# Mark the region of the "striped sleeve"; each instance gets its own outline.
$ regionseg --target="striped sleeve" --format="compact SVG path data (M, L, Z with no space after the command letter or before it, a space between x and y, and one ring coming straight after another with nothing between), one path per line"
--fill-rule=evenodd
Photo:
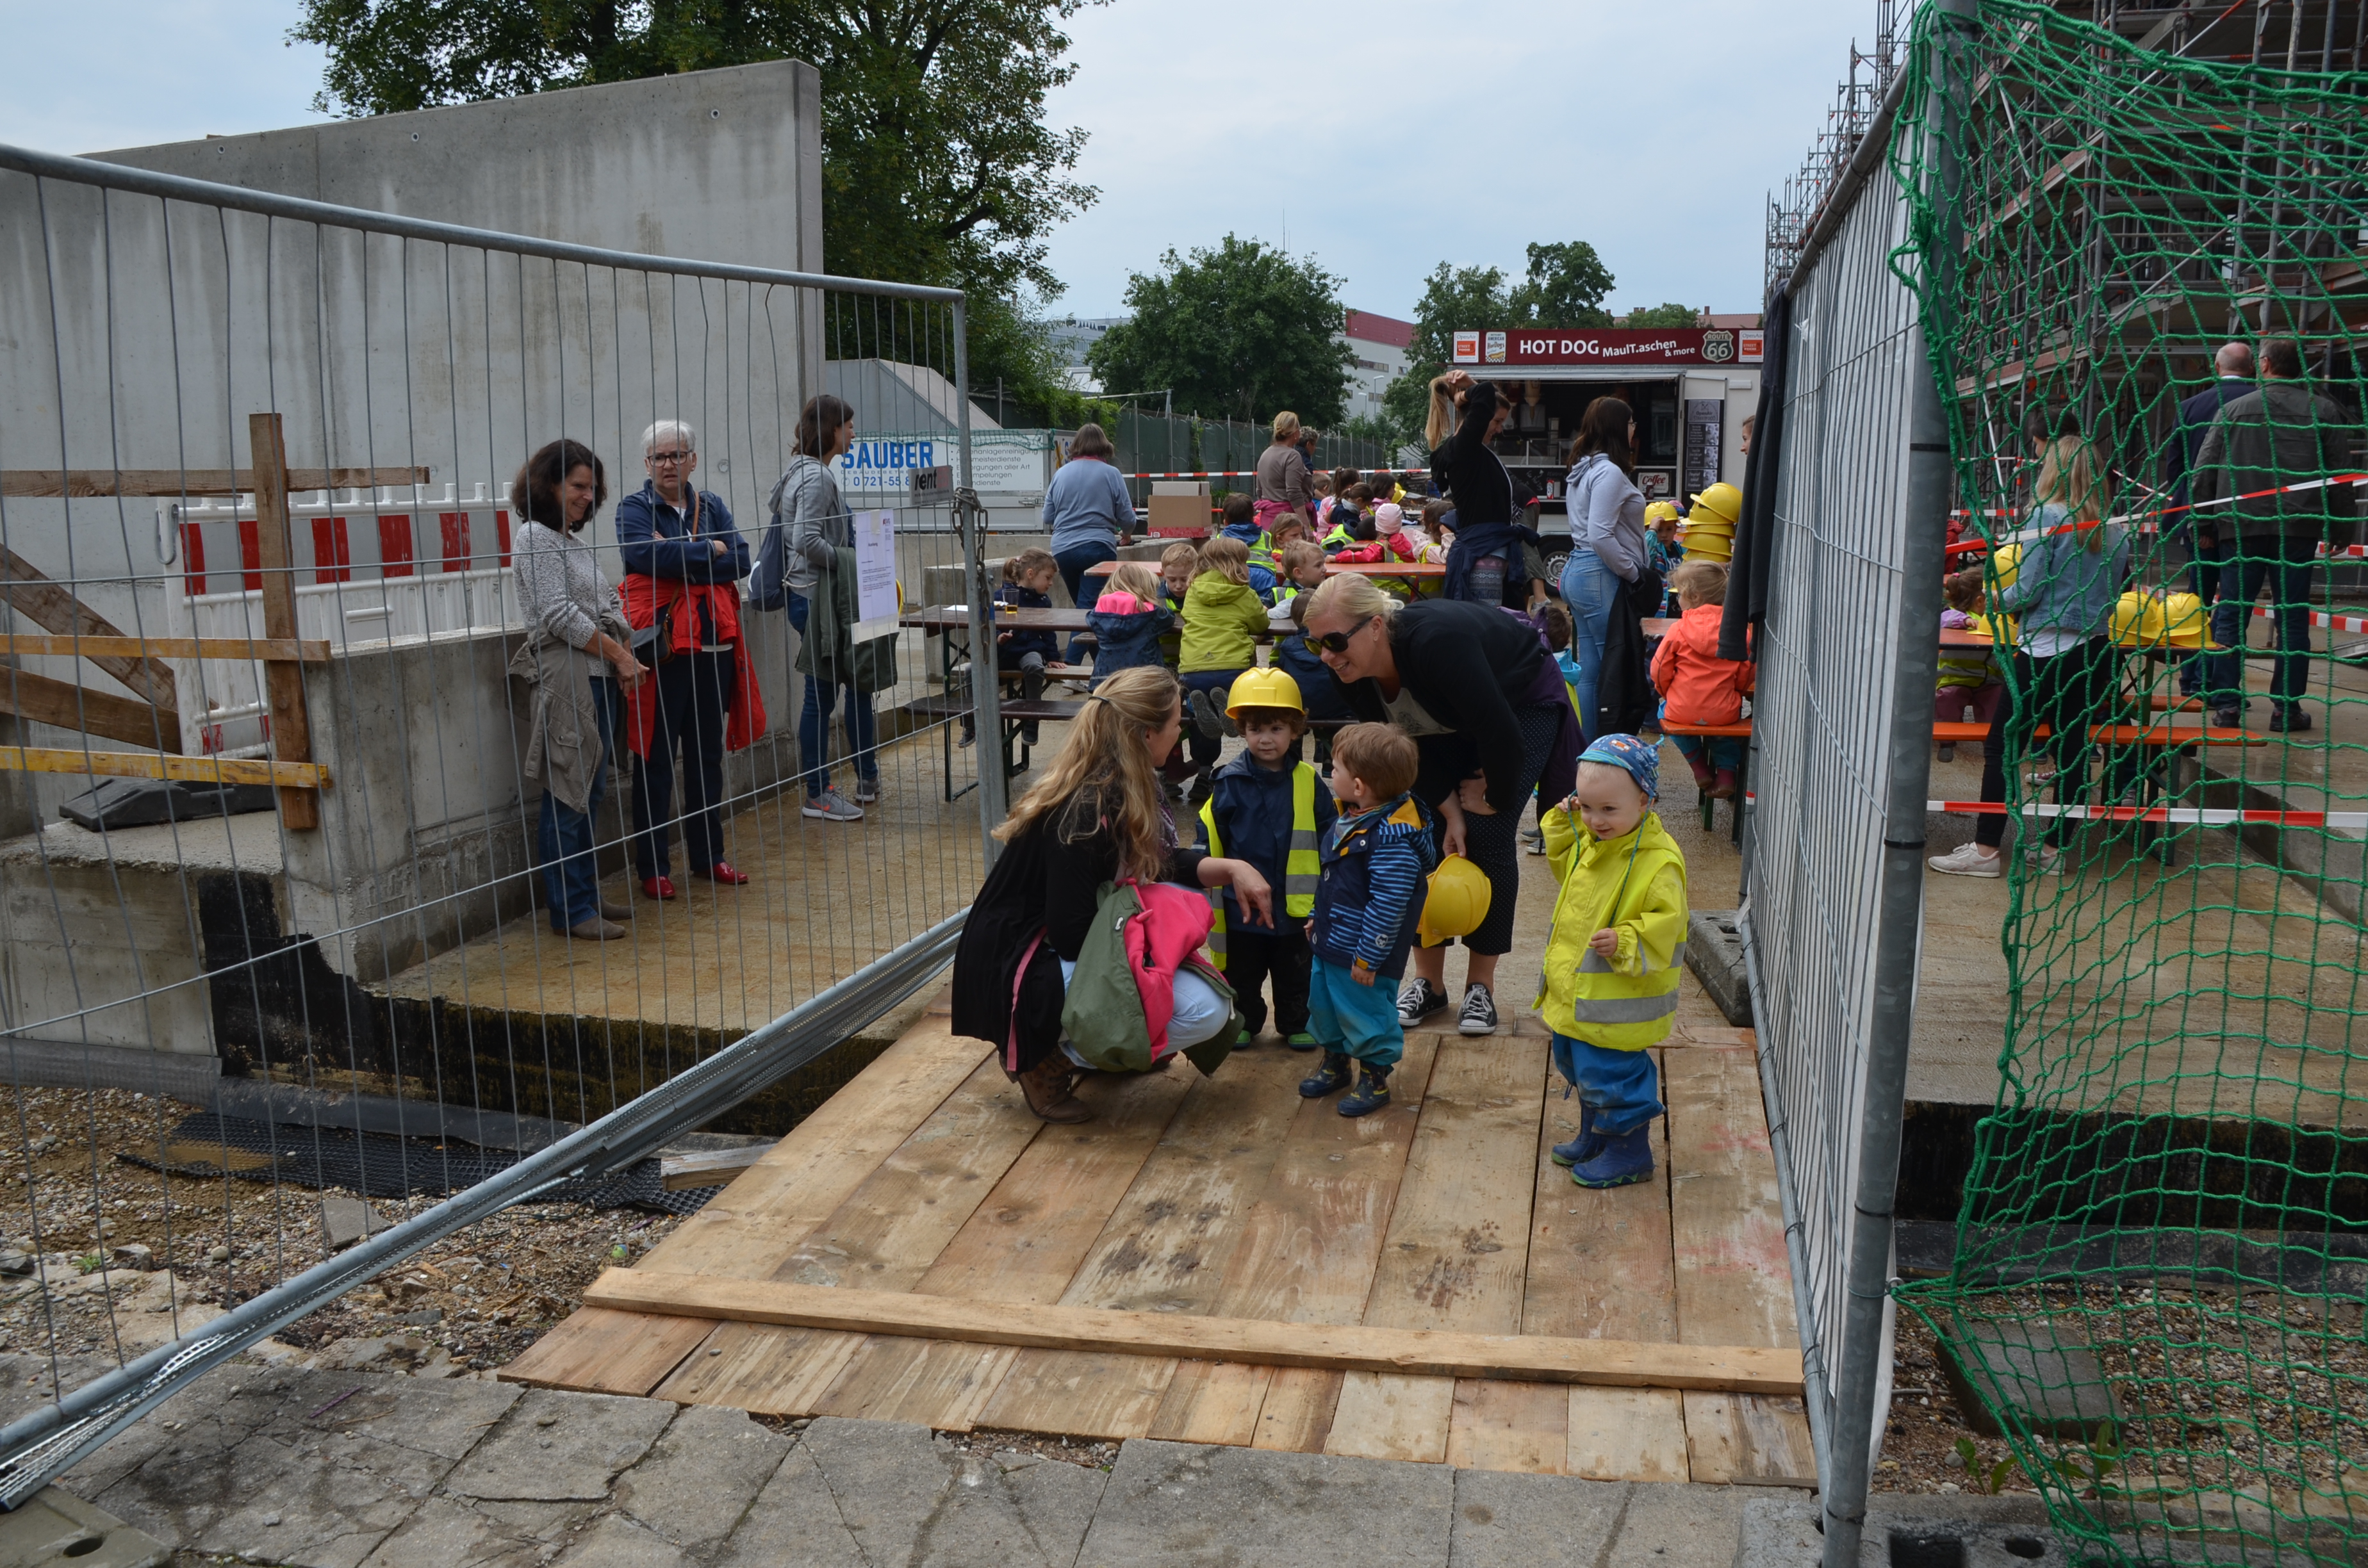
M1421 859L1410 841L1385 837L1374 845L1369 855L1368 894L1363 925L1356 950L1356 959L1369 968L1381 969L1395 958L1403 916L1422 882Z

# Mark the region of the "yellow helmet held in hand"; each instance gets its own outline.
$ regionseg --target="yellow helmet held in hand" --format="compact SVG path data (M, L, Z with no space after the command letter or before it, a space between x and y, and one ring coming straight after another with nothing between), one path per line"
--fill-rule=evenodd
M1272 708L1304 712L1304 699L1296 681L1287 671L1270 666L1247 669L1231 684L1227 697L1225 713L1234 718L1244 708Z
M1418 939L1425 946L1432 946L1447 937L1469 935L1486 919L1491 903L1491 888L1486 874L1470 860L1461 856L1448 856L1431 874L1417 928Z
M1741 494L1737 486L1720 481L1691 497L1693 510L1689 515L1691 522L1723 522L1732 528L1739 519Z

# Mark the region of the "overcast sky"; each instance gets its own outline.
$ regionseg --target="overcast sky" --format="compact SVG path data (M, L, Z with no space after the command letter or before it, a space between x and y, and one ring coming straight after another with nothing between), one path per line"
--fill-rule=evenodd
M1291 246L1343 277L1349 304L1388 314L1409 314L1424 275L1440 260L1520 268L1529 241L1588 239L1615 275L1614 308L1672 301L1732 312L1758 306L1766 193L1796 166L1846 68L1852 36L1871 46L1875 0L1505 0L1482 7L1423 1L1120 0L1073 19L1079 79L1053 100L1053 121L1092 133L1079 173L1103 190L1099 204L1057 233L1051 256L1070 289L1057 308L1084 317L1119 312L1129 271L1153 268L1163 249L1209 244L1228 232ZM318 51L284 47L294 0L0 0L0 29L19 65L0 102L0 140L57 151L82 152L292 125L308 119L324 63Z

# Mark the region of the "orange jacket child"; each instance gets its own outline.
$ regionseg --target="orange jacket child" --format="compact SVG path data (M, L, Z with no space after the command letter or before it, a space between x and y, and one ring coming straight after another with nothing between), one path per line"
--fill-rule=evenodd
M1689 725L1731 724L1742 718L1742 699L1755 689L1756 665L1718 658L1717 647L1724 608L1722 604L1700 604L1687 609L1663 638L1650 665L1654 686L1664 699L1663 718Z

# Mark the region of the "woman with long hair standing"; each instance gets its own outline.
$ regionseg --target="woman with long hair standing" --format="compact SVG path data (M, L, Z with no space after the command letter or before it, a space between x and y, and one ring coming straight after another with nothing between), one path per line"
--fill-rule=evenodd
M1580 671L1575 688L1577 709L1590 735L1598 729L1599 684L1613 616L1626 613L1625 591L1644 572L1646 556L1644 522L1645 500L1634 482L1635 422L1628 403L1608 395L1595 399L1587 408L1569 449L1570 464L1565 488L1572 546L1559 586L1574 624L1573 652Z
M766 604L778 583L792 628L804 639L814 597L830 590L839 551L854 547L853 523L830 465L851 448L855 436L854 410L847 402L826 392L808 400L797 421L791 460L770 494L774 522L768 531L757 571L759 604ZM880 790L875 714L871 693L851 681L827 678L817 663L805 683L799 723L799 745L804 793L803 815L830 822L852 822L865 815L860 806L878 801ZM844 726L856 778L852 803L833 787L829 748L830 725L844 689Z
M604 466L595 453L571 439L549 442L529 458L512 484L511 503L522 520L512 542L514 582L528 636L510 663L511 674L535 687L526 773L544 785L537 835L548 914L554 931L580 939L612 940L629 934L617 921L632 918L632 905L601 897L594 847L594 818L603 795L623 697L642 685L645 671L630 648L631 631L618 590L604 578L594 546L582 535L606 496Z
M1178 845L1156 772L1178 742L1183 719L1180 686L1164 665L1124 669L1101 683L1085 703L1060 754L994 834L1006 846L975 897L958 944L952 986L952 1028L957 1034L994 1041L1034 1114L1050 1122L1083 1122L1094 1113L1073 1095L1074 1066L1060 1046L1065 987L1095 916L1100 885L1126 878L1232 890L1238 903L1270 922L1273 897L1268 881L1249 862L1211 857ZM1232 1019L1231 1005L1196 975L1178 972L1167 1039L1178 1051L1212 1038Z
M1514 482L1492 446L1512 411L1512 402L1495 382L1473 381L1467 371L1454 370L1434 380L1427 434L1432 438L1431 472L1455 502L1454 542L1447 551L1443 597L1499 607L1525 607L1531 597L1531 574L1523 560L1523 545L1534 551L1540 543L1535 532L1517 523Z

